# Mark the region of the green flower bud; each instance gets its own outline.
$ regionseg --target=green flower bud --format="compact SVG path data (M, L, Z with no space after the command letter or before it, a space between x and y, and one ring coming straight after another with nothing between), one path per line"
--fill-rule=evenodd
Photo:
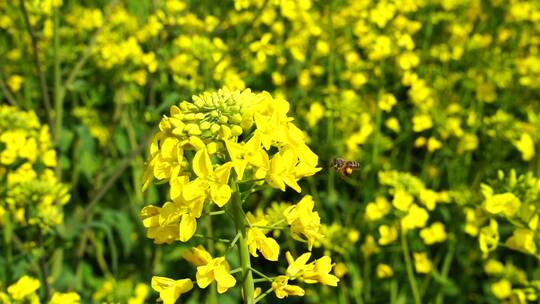
M199 108L200 108L204 107L205 103L203 99L198 96L194 95L193 94L192 99L194 104Z
M231 137L232 133L231 129L226 125L221 125L221 127L220 134L223 139L227 139Z
M242 120L242 115L240 113L236 113L231 116L231 122L236 124L241 122Z
M210 130L213 134L217 134L220 130L220 126L217 124L212 124L212 125L210 129Z
M185 129L189 135L200 135L201 133L201 131L198 125L196 124L191 123L187 125L186 125Z
M211 123L207 121L204 121L200 123L199 126L201 130L208 130L210 129L212 125Z
M185 126L184 122L183 122L179 119L175 117L171 117L170 119L169 117L169 121L174 128L183 128Z
M172 134L178 136L183 136L184 134L184 127L177 127L179 128L175 128L172 130Z
M160 122L159 125L159 129L164 132L170 130L171 128L171 124L168 117L164 117Z
M190 104L186 101L182 101L179 106L179 107L183 113L184 112L185 112L189 110L189 108Z
M219 123L224 124L228 123L228 117L226 116L220 116L218 120Z
M172 116L181 115L182 113L179 107L175 105L173 105L170 110L170 115Z
M237 125L233 125L231 129L233 137L234 136L238 136L242 134L243 133L243 129L239 126Z

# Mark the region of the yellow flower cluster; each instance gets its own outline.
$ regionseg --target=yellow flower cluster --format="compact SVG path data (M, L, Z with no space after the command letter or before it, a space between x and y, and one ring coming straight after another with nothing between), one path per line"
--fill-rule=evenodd
M20 304L18 303L40 304L41 302L37 292L41 286L40 281L30 276L24 275L18 281L7 287L7 293L0 291L0 303L5 304ZM69 292L63 293L55 291L52 294L49 304L80 304L80 296L75 292Z
M445 243L448 239L445 223L438 221L434 221L430 224L430 218L437 216L452 200L448 192L437 192L427 188L420 179L410 174L396 171L379 171L379 182L385 191L377 196L374 200L366 205L364 217L368 222L378 225L378 239L371 235L366 236L362 249L364 255L368 257L381 251L380 246L390 246L396 243L401 234L402 244L410 238L419 240L426 251L413 252L415 269L417 273L430 273L433 266L428 254L429 246ZM378 278L392 277L394 271L385 264L381 264L377 268Z
M515 303L537 302L540 286L540 281L536 280L531 280L527 278L527 273L510 262L504 264L497 260L493 259L488 259L484 264L484 271L490 279L490 291L499 301L506 301Z
M117 302L131 304L145 304L151 288L146 284L142 283L135 284L130 280L117 281L111 278L105 279L93 294L91 299L96 302L105 303L103 302L112 303Z
M504 222L504 226L510 225L512 234L506 237L505 245L509 248L527 254L538 257L539 255L537 248L537 233L539 225L540 214L538 209L537 202L540 195L540 179L534 177L532 173L518 176L513 169L507 176L500 170L498 179L491 183L494 185L482 184L482 193L484 200L478 211L470 213L471 219L476 221L476 225L481 227L478 233L478 238L480 247L485 257L497 249L501 238L499 225ZM497 189L506 190L506 192L500 193L496 193ZM469 234L476 236L473 232Z
M228 202L233 191L229 185L231 169L236 172L236 181L263 180L269 185L284 191L286 185L300 192L300 187L296 182L301 178L316 173L317 156L308 148L304 141L302 132L291 122L287 115L289 104L284 100L275 100L267 93L253 93L249 90L233 91L224 88L217 92L194 96L192 102L185 101L171 108L170 116L165 116L160 123L160 131L154 136L150 150L151 155L144 176L143 189L146 189L154 178L169 183L171 202L164 203L163 207L147 206L141 212L145 227L148 228L148 236L158 243L170 243L175 240L187 241L194 235L197 225L196 220L201 216L205 202L211 202L222 208ZM248 140L239 141L240 138L251 135ZM269 152L277 148L276 152L269 156Z
M70 200L69 188L56 180L55 169L58 163L48 126L41 126L35 113L20 111L13 107L5 106L0 106L0 182L7 187L0 191L1 198L0 209L0 225L5 221L15 222L22 226L31 225L38 225L43 228L48 228L63 223L63 206Z
M268 216L258 211L257 216L239 209L240 185L248 184L252 192L269 187L285 191L287 186L301 193L299 180L320 170L317 166L318 158L306 145L303 132L294 125L292 118L288 117L289 103L279 98L275 99L266 92L254 93L249 90L235 91L224 88L216 92L193 96L191 101L183 101L177 106L171 106L170 116L164 116L159 125L159 131L154 135L150 149L150 155L143 178L143 191L149 187L155 178L161 183L168 183L170 190L170 200L161 207L150 205L142 209L141 216L149 238L153 239L156 244L188 241L195 235L200 218L211 214L214 205L223 210L231 209L238 232L234 242L240 237L240 250L257 258L259 251L268 260L277 262L281 247L274 238L267 235L270 231L289 228L291 237L307 244L309 251L320 235L320 217L314 209L314 202L312 196L305 196L296 204L282 208L276 213L275 208L270 208ZM229 265L225 257L214 258L202 247L196 247L183 256L197 266L196 283L201 288L205 288L216 280L218 293L223 293L236 284L236 280L229 272ZM173 303L181 294L190 291L193 285L190 279L176 280L155 276L151 284L165 303ZM307 260L302 263L303 279L306 283L318 282L335 286L338 280L332 281L321 273L331 271L330 257L325 257L319 261L306 265ZM282 287L273 287L279 297L286 295L281 291L288 282L276 280L272 282ZM242 270L247 271L245 264L248 257L243 256ZM236 201L232 207L227 206L233 196ZM289 279L297 279L300 275L294 274Z
M289 251L285 255L289 265L287 268L286 274L275 278L272 284L272 288L279 299L289 296L302 296L306 293L302 288L296 285L290 285L288 281L296 280L300 280L308 284L320 283L320 284L332 286L337 286L339 279L335 276L329 273L332 267L331 261L329 257L325 256L310 263L307 263L312 253L304 253L295 260Z

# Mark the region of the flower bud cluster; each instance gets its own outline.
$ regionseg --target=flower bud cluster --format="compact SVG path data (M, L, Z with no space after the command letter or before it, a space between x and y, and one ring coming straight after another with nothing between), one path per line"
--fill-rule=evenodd
M54 171L57 164L57 157L52 145L51 137L48 126L41 126L37 117L34 112L28 112L20 111L13 107L0 106L0 182L7 184L6 191L0 191L0 226L4 220L4 214L9 213L8 219L22 225L39 225L46 228L63 223L63 205L70 201L69 188L57 180Z

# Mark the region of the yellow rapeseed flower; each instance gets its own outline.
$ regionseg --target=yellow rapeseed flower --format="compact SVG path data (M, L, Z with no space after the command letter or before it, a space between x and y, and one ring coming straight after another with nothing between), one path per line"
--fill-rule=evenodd
M160 294L160 298L164 304L175 304L180 295L189 292L193 287L193 282L189 279L174 280L169 278L164 277L154 276L151 282L151 287Z
M377 278L382 279L392 277L394 274L393 269L388 265L383 263L379 263L376 267L376 272Z
M39 289L41 285L39 280L26 275L25 275L16 282L8 287L7 291L12 298L17 301L22 301L26 298L32 295Z

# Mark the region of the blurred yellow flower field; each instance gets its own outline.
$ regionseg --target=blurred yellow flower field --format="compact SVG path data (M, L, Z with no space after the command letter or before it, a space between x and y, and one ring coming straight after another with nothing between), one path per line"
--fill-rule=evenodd
M540 299L540 1L524 0L233 0L223 1L151 0L72 1L60 0L0 1L0 303L211 303L537 303Z

